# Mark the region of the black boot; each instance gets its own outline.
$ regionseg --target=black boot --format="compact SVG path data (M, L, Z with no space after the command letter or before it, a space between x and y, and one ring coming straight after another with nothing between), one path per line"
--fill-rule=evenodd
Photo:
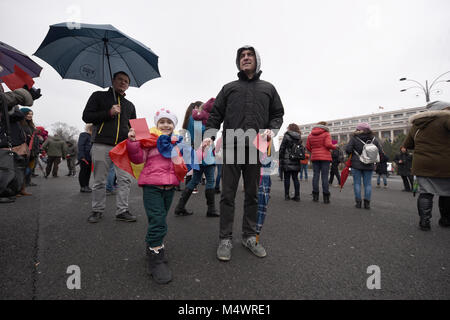
M439 209L441 217L439 220L439 225L442 227L450 227L450 197L439 196Z
M329 204L330 202L330 193L323 193L323 200L325 204Z
M360 200L356 199L355 202L356 202L355 207L357 208L361 208L362 206L362 200Z
M370 200L368 200L364 199L364 208L366 209L370 209Z
M320 201L319 200L319 192L312 192L313 197L313 201L316 202Z
M175 209L175 215L180 216L192 215L194 213L191 211L187 211L185 208L185 206L189 199L193 191L193 190L186 187L182 193L179 201Z
M285 200L291 200L291 199L289 195L290 194L285 194Z
M159 249L157 253L148 247L147 247L146 251L149 259L149 272L157 284L166 284L172 280L172 273L167 264L167 260L165 257L165 251L164 247Z
M430 224L430 220L432 216L433 198L433 194L421 193L418 198L417 203L418 210L420 218L419 227L421 230L426 231L430 230L431 228Z
M219 215L216 210L215 205L215 189L206 189L205 191L205 195L207 202L207 211L206 216L209 217L219 217Z

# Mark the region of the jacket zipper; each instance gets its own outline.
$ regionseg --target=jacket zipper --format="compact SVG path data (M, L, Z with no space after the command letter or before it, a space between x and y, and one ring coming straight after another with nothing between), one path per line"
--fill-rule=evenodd
M118 115L118 119L117 130L115 144L117 144L119 134L120 122L120 112ZM120 96L118 96L118 103L120 107Z

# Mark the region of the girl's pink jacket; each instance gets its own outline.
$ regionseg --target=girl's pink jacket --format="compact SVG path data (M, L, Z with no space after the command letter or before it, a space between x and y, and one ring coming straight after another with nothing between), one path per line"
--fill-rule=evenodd
M143 149L141 146L139 141L132 141L127 138L127 151L131 162L138 164L145 163L144 167L139 177L138 182L139 186L149 185L164 186L171 185L178 186L179 182L175 174L174 165L171 159L164 158L159 152L156 147Z

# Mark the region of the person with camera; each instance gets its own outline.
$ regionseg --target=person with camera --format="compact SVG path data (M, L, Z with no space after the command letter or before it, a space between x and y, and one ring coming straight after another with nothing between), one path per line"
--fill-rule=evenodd
M27 157L28 147L26 143L26 136L21 125L21 122L25 116L19 109L19 105L26 106L33 106L33 101L41 97L40 89L30 88L26 87L13 90L5 93L0 83L0 164L3 169L0 173L0 203L15 202L15 196L21 191L24 181L27 162ZM13 161L10 160L13 156Z

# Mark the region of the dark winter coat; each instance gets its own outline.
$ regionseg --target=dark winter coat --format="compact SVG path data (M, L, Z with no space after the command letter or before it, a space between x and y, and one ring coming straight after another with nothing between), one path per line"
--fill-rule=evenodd
M293 160L289 159L289 154L291 149L294 144L298 143L302 143L300 134L292 131L287 131L284 135L279 151L279 158L281 166L283 171L300 171L301 165L299 160Z
M336 149L331 151L332 160L331 165L333 167L338 167L338 166L341 161L341 152L342 152L339 147L336 147Z
M414 150L412 166L412 174L416 176L450 178L450 110L438 110L436 111L426 111L412 116L409 120L412 125L403 144L404 147L410 150Z
M67 154L67 146L64 140L57 136L53 136L55 137L49 137L44 143L42 147L46 152L48 156L53 157L65 157Z
M355 131L352 136L349 142L344 149L347 154L352 154L351 164L351 168L359 170L374 170L376 164L367 164L363 163L359 160L359 156L354 152L356 151L360 156L363 149L363 143L357 139L359 138L366 143L373 140L373 144L378 148L381 158L382 149L381 146L376 138L374 139L373 133L367 133L363 131Z
M79 135L78 144L78 159L80 162L83 158L90 162L91 162L91 149L92 145L91 140L91 136L88 132L84 132Z
M73 144L71 145L67 144L67 155L71 158L76 158L78 152L77 150L77 146Z
M33 101L31 95L26 89L16 89L16 90L4 93L0 93L0 148L8 148L6 118L4 107L6 105L8 112L11 133L10 131L9 135L12 141L12 147L17 146L26 142L26 137L24 132L20 123L24 118L23 113L19 109L18 105L27 106L33 106Z
M29 148L31 147L30 152L31 159L39 155L40 149L39 138L37 133L37 129L32 126L27 119L23 121L21 121L22 128L26 136L26 142ZM30 140L33 139L33 141Z
M212 110L206 125L206 130L211 129L219 129L223 121L224 136L223 143L224 148L238 145L242 146L245 142L246 147L253 142L235 138L234 142L226 142L226 129L241 129L245 132L249 129L253 129L258 133L260 129L279 129L283 121L284 109L281 100L275 87L270 83L260 79L261 71L255 75L252 79L248 79L244 72L240 71L238 74L239 80L234 81L229 83L224 86L217 96Z
M93 143L101 143L109 145L115 145L128 138L129 127L129 119L136 119L136 115L135 106L123 96L117 93L116 95L116 99L120 99L120 104L121 110L120 115L111 116L110 111L113 105L118 104L114 99L112 88L107 91L98 91L93 93L89 99L84 110L82 119L85 123L94 123L93 134Z
M403 176L407 176L411 175L412 159L412 158L411 154L407 153L400 152L400 153L395 155L394 160L397 166L398 175ZM401 163L399 162L402 161Z
M386 154L382 153L380 155L380 161L376 166L376 173L382 175L382 174L386 174L388 173L387 168L387 162L389 161L389 157Z

